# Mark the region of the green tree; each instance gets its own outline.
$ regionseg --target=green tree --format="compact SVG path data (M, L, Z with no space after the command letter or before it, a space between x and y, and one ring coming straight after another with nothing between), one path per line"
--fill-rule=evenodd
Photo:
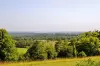
M0 29L0 60L4 61L5 60L12 60L10 61L15 60L19 59L17 57L17 51L15 47L15 41L10 37L12 36L9 36L8 32L4 29Z
M73 50L72 46L69 46L69 44L68 40L65 41L61 40L59 41L55 44L55 48L58 55L58 57L73 57Z
M85 55L91 56L95 55L95 51L96 52L100 45L99 39L96 37L91 36L89 37L85 36L87 37L84 37L80 38L79 43L77 46L77 50L80 52L83 51L87 54Z
M55 47L57 53L58 51L58 54L63 47L64 41L60 40L56 42Z
M76 50L77 39L76 38L72 38L71 40L71 44L73 47L73 56L76 57L77 57L77 48Z
M80 57L86 57L87 56L84 51L82 51L77 55Z
M47 55L45 43L41 41L35 41L33 45L29 48L26 55L29 55L29 58L33 60L38 60L38 59L42 60L47 59Z
M57 52L56 54L55 47L54 48L53 44L51 44L47 43L46 52L47 50L47 55L48 59L53 59L57 57Z

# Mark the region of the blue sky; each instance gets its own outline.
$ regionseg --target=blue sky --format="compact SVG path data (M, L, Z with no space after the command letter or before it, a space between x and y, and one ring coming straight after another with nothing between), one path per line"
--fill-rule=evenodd
M0 0L0 28L5 28L9 31L16 31L21 32L19 31L26 32L53 32L70 31L88 31L97 29L100 30L100 0Z

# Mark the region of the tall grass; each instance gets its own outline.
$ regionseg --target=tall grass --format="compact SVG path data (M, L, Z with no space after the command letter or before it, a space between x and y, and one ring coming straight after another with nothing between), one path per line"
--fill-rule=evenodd
M69 58L63 59L59 59L51 60L37 61L23 62L18 62L14 63L16 62L10 63L5 62L7 63L0 63L0 66L100 66L99 60L100 58L100 56L96 56L94 57L89 57L81 58L77 58L67 59ZM90 60L90 58L91 58L91 59Z
M76 64L76 66L100 66L100 61L95 61L90 58L87 60L81 61Z

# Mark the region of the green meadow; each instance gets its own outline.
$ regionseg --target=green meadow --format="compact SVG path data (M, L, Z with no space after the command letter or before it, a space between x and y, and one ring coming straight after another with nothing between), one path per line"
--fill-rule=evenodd
M27 48L17 48L18 53L21 54L25 54L27 52Z

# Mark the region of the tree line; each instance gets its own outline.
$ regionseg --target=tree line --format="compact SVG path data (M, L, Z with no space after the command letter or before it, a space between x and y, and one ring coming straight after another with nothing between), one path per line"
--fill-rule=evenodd
M13 36L11 37L16 41L15 45L16 43L16 47L21 48L25 48L31 45L34 41L35 40L42 40L40 41L45 40L50 41L48 40L53 41L66 40L66 39L69 40L74 37L78 35L79 34L81 33L79 32L75 33L77 32L73 33L34 33L36 34L32 33L20 33L22 34L18 33L12 33L14 34L9 33Z
M5 29L0 29L0 60L3 61L12 61L27 60L42 60L49 59L64 58L70 58L79 57L94 56L100 55L100 31L96 30L97 31L93 31L85 32L76 36L72 37L71 39L67 39L53 40L33 40L29 38L27 39L23 39L23 40L20 38L22 40L17 39L17 40L16 42L16 40L12 38ZM21 45L22 43L27 45L28 47L28 49L26 53L22 55L19 55L16 48L19 47L18 44ZM23 43L23 41L27 41L26 43ZM17 43L18 40L19 41L21 42L19 42ZM25 46L24 46L25 48L27 47Z

